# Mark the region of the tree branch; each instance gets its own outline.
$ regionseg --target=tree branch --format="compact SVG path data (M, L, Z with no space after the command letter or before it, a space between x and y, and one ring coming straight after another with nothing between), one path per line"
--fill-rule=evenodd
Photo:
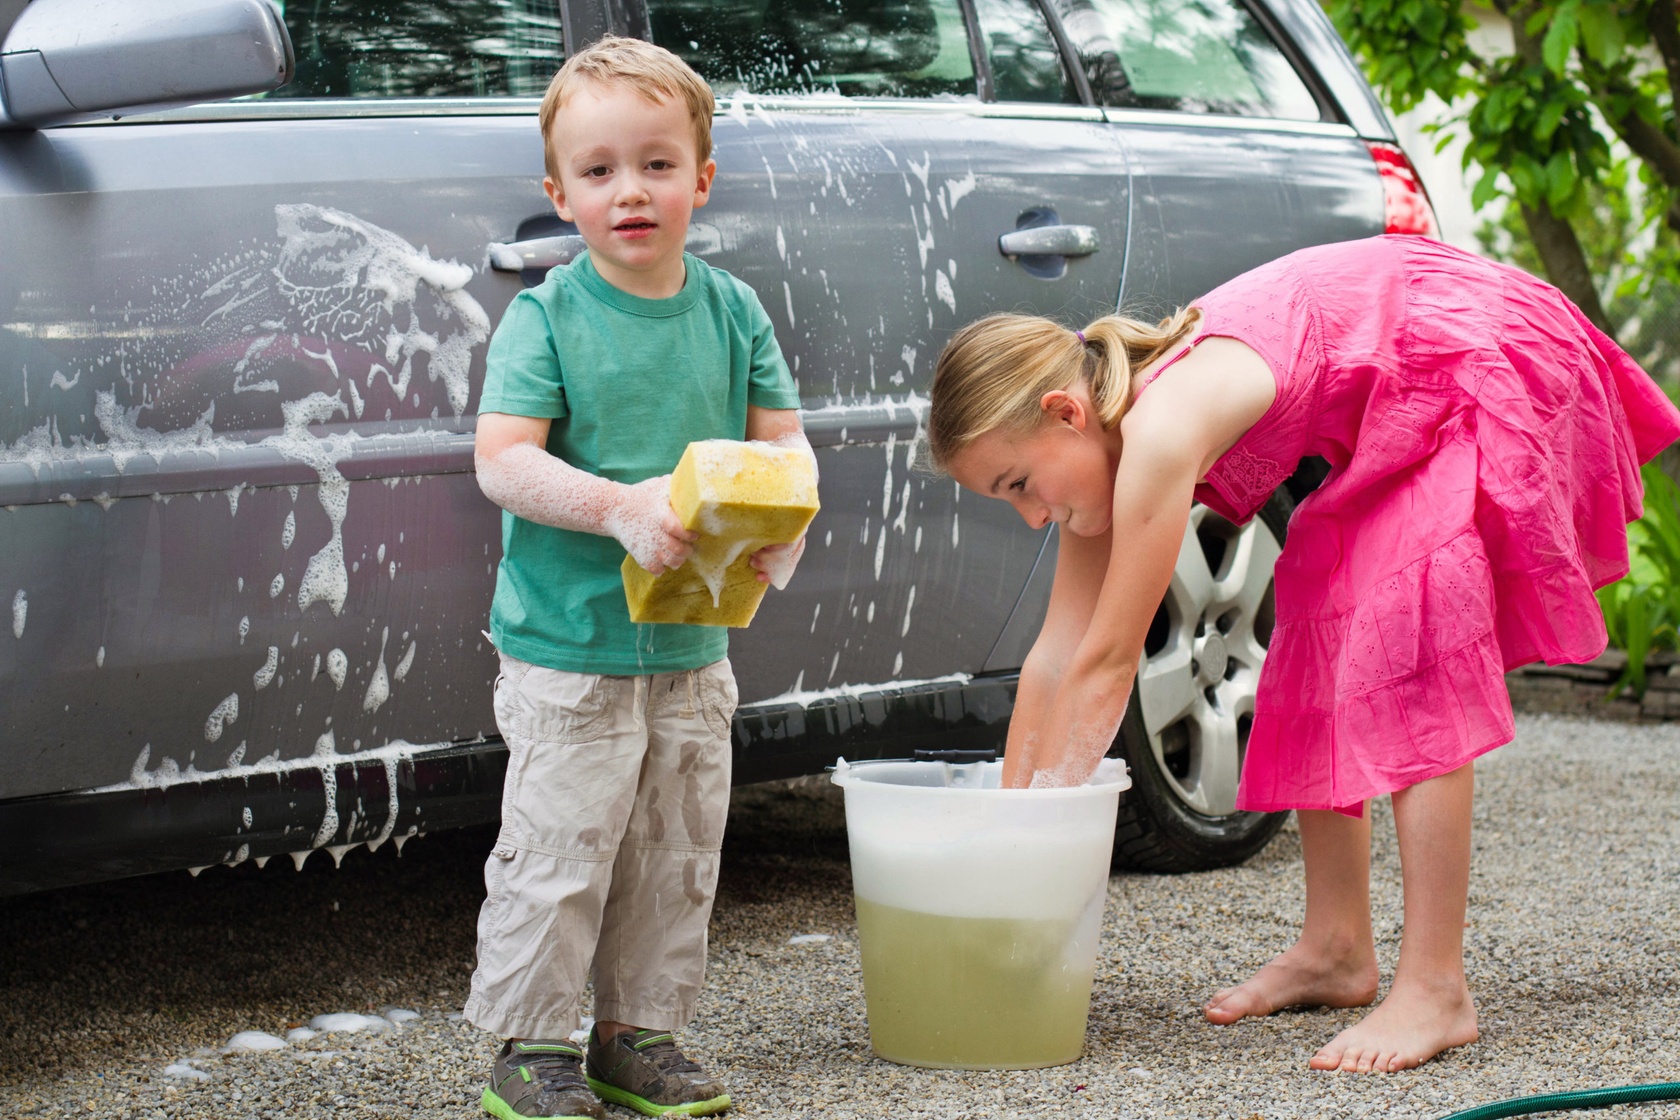
M1680 232L1680 147L1659 128L1650 124L1631 109L1620 117L1610 117L1607 106L1600 101L1599 106L1618 135L1633 153L1664 182L1670 192L1670 201L1664 220L1671 228Z
M1573 302L1595 326L1614 339L1616 333L1604 309L1576 232L1568 220L1557 217L1544 202L1535 207L1521 205L1521 211L1533 243L1538 252L1549 280Z
M1515 52L1530 66L1544 66L1543 42L1528 34L1526 25L1535 5L1531 2L1515 3L1501 2L1495 4L1510 22Z
M1680 20L1677 16L1675 0L1654 0L1647 11L1646 24L1653 41L1662 57L1666 71L1672 104L1680 105Z
M1670 203L1664 220L1672 230L1680 232L1680 148L1666 132L1640 118L1635 121L1612 122L1623 141L1651 167L1670 189ZM1680 106L1680 21L1675 0L1654 0L1647 12L1646 25L1663 59L1669 87L1671 106ZM1627 116L1634 119L1637 115L1630 112Z
M1573 302L1592 323L1611 336L1615 335L1600 298L1577 233L1569 221L1554 214L1543 199L1533 206L1521 203L1521 213L1549 280ZM1541 42L1527 33L1526 22L1534 8L1533 0L1521 3L1496 0L1500 9L1510 20L1515 51L1530 66L1544 66Z

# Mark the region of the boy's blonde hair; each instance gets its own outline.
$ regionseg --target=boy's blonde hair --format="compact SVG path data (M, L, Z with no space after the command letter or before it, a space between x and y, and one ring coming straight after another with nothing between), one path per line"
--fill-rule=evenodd
M1046 392L1069 389L1078 381L1086 383L1103 429L1115 428L1133 402L1133 372L1157 358L1188 334L1201 319L1199 310L1189 306L1154 324L1119 315L1103 316L1083 328L1084 342L1075 331L1040 316L1003 313L988 316L963 327L948 342L937 361L927 425L929 451L934 467L948 471L950 460L985 433L999 428L1012 435L1030 435L1042 421L1041 399Z
M712 152L711 126L716 102L708 84L676 54L641 39L606 35L567 60L550 82L538 113L543 140L546 173L556 184L561 179L550 137L551 126L560 109L585 82L607 85L617 82L626 84L653 103L668 97L686 106L692 122L700 164L707 162Z

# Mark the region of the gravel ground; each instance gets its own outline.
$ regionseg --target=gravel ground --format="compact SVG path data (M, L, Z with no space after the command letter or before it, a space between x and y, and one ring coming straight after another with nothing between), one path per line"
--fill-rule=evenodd
M739 1117L1003 1117L1431 1117L1510 1096L1680 1078L1680 729L1524 716L1517 741L1480 764L1468 953L1483 1040L1405 1074L1357 1076L1307 1071L1310 1053L1359 1014L1353 1011L1291 1012L1222 1029L1205 1024L1197 1007L1211 989L1247 975L1290 941L1302 914L1298 833L1288 828L1266 852L1242 867L1186 877L1113 876L1085 1058L1070 1066L1027 1072L937 1072L893 1066L869 1054L840 800L822 783L737 790L716 914L707 997L684 1041L731 1085ZM338 870L322 852L299 873L286 861L121 882L4 900L0 928L0 1117L464 1118L482 1115L475 1104L495 1043L456 1017L471 969L481 864L493 836L483 830L413 840L400 860L392 849L351 852ZM1399 873L1387 803L1376 806L1375 922L1386 976L1398 951ZM313 1021L329 1029L270 1051L226 1052L240 1031L282 1036ZM1680 1103L1608 1109L1603 1115L1680 1118Z

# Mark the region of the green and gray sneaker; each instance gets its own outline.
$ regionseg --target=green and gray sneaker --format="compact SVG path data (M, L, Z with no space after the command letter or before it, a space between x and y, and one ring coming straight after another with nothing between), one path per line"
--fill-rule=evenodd
M582 1069L584 1054L577 1044L563 1040L509 1040L499 1052L487 1087L480 1098L485 1111L502 1120L604 1120L606 1112L600 1100L591 1092Z
M721 1085L681 1052L670 1033L651 1029L622 1033L603 1043L593 1030L589 1041L587 1063L588 1084L602 1099L634 1109L648 1116L682 1115L703 1117L729 1109L732 1100Z

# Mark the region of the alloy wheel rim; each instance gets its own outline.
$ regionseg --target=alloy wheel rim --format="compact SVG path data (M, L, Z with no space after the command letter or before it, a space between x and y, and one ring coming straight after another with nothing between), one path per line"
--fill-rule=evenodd
M1240 528L1199 503L1194 507L1169 588L1139 668L1140 711L1158 770L1174 796L1189 810L1207 817L1226 817L1236 812L1237 784L1260 675L1273 622L1272 572L1282 544L1258 516Z

